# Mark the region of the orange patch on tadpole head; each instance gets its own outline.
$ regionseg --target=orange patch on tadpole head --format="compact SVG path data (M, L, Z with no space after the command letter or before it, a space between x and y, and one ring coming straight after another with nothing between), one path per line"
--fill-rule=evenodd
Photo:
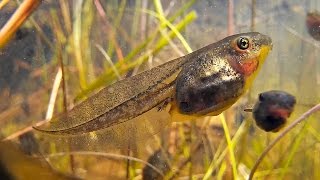
M255 59L248 59L243 62L238 62L237 60L233 59L229 59L228 61L233 68L238 72L246 76L250 76L253 72L255 72L258 67L259 63L257 59L253 58Z
M247 76L251 75L257 68L258 66L258 61L255 59L249 59L251 60L247 60L239 65L241 66L240 68L242 69L242 73Z
M282 108L278 108L272 107L270 108L270 112L273 116L278 117L280 117L286 119L290 116L290 111L288 109Z

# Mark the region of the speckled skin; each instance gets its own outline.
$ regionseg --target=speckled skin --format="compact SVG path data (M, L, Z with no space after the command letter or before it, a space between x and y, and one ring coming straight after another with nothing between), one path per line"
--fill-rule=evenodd
M232 105L245 91L250 85L256 74L263 63L269 51L272 47L271 39L269 37L256 32L251 32L231 36L193 52L185 56L176 59L132 77L117 82L103 89L99 92L85 101L75 107L66 114L60 116L47 125L35 128L41 131L53 134L78 134L90 132L106 128L125 122L142 114L150 110L155 107L165 105L171 107L169 111L173 120L174 121L191 119L195 116L212 115L216 115ZM240 37L244 37L248 39L249 45L247 49L239 49L237 41Z

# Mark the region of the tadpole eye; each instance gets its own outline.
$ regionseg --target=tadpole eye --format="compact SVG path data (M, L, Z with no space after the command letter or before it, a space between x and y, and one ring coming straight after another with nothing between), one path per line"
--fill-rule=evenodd
M259 101L261 101L261 102L265 100L265 98L263 94L261 94L263 93L259 94Z
M245 37L240 37L237 41L237 45L239 49L244 50L248 49L249 47L249 39Z

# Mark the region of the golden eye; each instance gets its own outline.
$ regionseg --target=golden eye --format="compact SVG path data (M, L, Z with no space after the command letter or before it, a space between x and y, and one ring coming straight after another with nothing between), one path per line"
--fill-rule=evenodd
M237 45L239 49L244 50L248 49L249 47L249 39L245 37L240 37L237 41Z

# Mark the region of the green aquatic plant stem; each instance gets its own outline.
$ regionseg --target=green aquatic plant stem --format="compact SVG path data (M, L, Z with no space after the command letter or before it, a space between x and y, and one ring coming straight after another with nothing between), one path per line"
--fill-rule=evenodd
M110 41L115 48L118 59L120 63L122 63L123 56L122 49L121 51L120 46L116 38L116 29L112 28L114 27L110 25L109 18L108 18L104 9L100 1L101 0L94 0L94 3L96 7L97 11L99 15L102 19L103 24L105 31L106 29L107 36Z
M182 7L174 12L176 12L176 13L170 17L169 16L169 21L171 22L175 20L176 18L180 16L188 9L197 1L194 0L189 0L188 2L184 3Z
M153 0L155 7L155 8L157 12L160 16L164 16L164 14L161 2L160 0Z
M287 161L286 161L284 166L281 172L279 179L284 179L284 177L288 171L289 166L292 161L295 154L298 150L299 146L300 146L301 142L306 134L306 130L307 130L305 126L302 131L299 132L301 133L299 133L297 138L294 143L292 148L290 148L290 149Z
M227 143L228 148L230 156L230 160L231 162L233 174L234 179L237 179L238 175L237 177L237 166L234 152L234 148L231 140L229 129L227 125L225 117L223 113L219 115L219 117L220 119L224 130L225 136Z
M126 1L128 0L121 0L120 5L117 11L117 16L112 26L112 28L110 24L110 28L114 29L112 30L115 31L116 31L116 28L117 30L121 22L124 12L126 4ZM109 41L108 45L109 43L107 54L111 57L113 56L115 45L114 47L113 41L115 40L109 40Z
M248 180L249 180L253 179L254 174L256 171L259 165L267 154L274 146L277 142L278 142L287 134L296 126L300 123L306 119L314 113L318 111L320 111L320 104L317 104L317 105L313 107L303 114L297 119L284 129L281 134L270 143L264 150L256 161L249 175Z
M184 46L185 48L188 52L189 53L193 52L192 51L191 47L189 45L178 30L163 16L155 13L153 11L145 10L145 12L147 12L149 14L158 18L162 24L166 24L172 31L173 32L174 32L177 37L181 42Z
M158 18L160 22L161 22L160 27L169 27L177 36L180 41L181 41L188 53L191 53L192 51L192 50L189 45L177 29L171 24L169 20L166 19L160 0L154 0L154 1L156 12L155 12L148 10L143 10L144 12L149 14L153 16L154 17ZM159 30L162 36L167 39L170 45L174 51L175 51L181 56L185 55L185 53L181 52L179 49L172 40L168 37L166 29L159 28Z
M133 68L138 65L147 60L151 54L155 54L162 48L166 45L168 44L168 40L166 38L162 37L157 41L155 48L154 48L133 61L129 61L129 59L125 58L124 61L126 64L125 68L119 68L121 64L117 63L116 62L115 67L120 70L118 70L120 74L122 74ZM114 74L112 69L109 69L99 77L85 89L76 97L76 99L80 99L84 97L90 92L107 84L110 84L116 77L116 75ZM195 11L193 11L189 13L175 26L177 30L180 30L184 28L190 23L197 17ZM171 38L173 38L177 35L173 32L171 32L167 35Z
M298 150L299 146L300 146L303 139L306 134L307 130L307 124L305 124L303 128L299 132L299 133L295 139L294 140L293 147L291 147L289 152L285 152L290 154L288 156L288 157L281 171L281 173L279 179L279 180L284 179L285 174L289 171L288 170L289 166L293 159L295 154Z
M227 168L227 166L226 162L223 162L221 165L219 170L217 174L217 180L223 180L223 177Z
M220 148L218 149L216 153L221 155L218 156L217 154L217 158L214 158L210 164L209 167L206 172L203 179L206 180L211 178L212 174L217 168L221 163L226 155L228 151L228 147L227 147L220 153L218 153ZM232 147L234 148L235 146L240 140L247 132L252 122L247 120L242 123L235 134L232 139Z
M77 95L76 100L78 100L84 97L89 93L96 89L108 84L116 78L116 76L112 75L110 75L110 71L106 69L106 72L101 75L94 81L90 84ZM132 62L132 59L139 53L154 39L155 39L161 28L165 28L165 24L161 26L143 42L134 49L125 57L124 56L123 63L125 64L129 62L129 61ZM184 18L174 27L179 31L180 31L186 27L186 25L193 21L196 17L196 13L193 11L184 16ZM194 0L190 0L181 7L173 16L169 18L169 22L172 22L184 12L193 5L195 1ZM156 46L152 51L151 53L156 53L163 47L168 44L168 40L164 38L160 38L156 44ZM140 61L148 59L150 54L150 50L147 55L143 55L137 58L137 64L141 63ZM121 70L120 71L119 69L120 73L125 72L131 68L126 66L126 67ZM168 35L173 39L174 35L171 31ZM114 65L118 68L119 68L119 62Z
M165 28L166 27L165 24L162 24L150 35L148 37L145 41L140 44L127 55L124 59L125 63L128 60L130 60L145 48L152 40L156 38L156 37L160 31L160 30ZM193 5L195 1L193 0L189 0L183 7L178 10L177 11L173 16L169 17L169 22L172 23L178 17L182 15L183 13L184 12Z
M82 27L81 42L81 48L84 49L82 55L83 63L85 67L86 77L86 83L90 82L95 78L93 74L94 74L94 61L92 61L92 47L92 43L91 36L92 30L94 26L95 16L95 12L94 5L92 2L88 1L84 1L82 12L82 24L81 29ZM92 74L92 76L88 76L88 74Z
M142 2L140 1L136 1L134 9L134 13L132 22L131 31L130 33L131 37L136 37L137 35L138 29L139 17L140 13L139 10L141 6Z
M283 169L281 168L277 168L279 169L274 169L268 170L258 171L255 173L255 177L258 178L263 178L268 179L268 176L272 175L279 174L281 173ZM290 172L292 171L291 169Z
M85 89L87 87L86 76L86 69L84 65L83 64L82 56L81 39L81 16L83 0L78 0L80 1L76 1L74 8L74 15L75 19L73 23L73 42L74 54L77 67L78 71L79 80L81 88Z
M308 124L307 127L308 125L308 130L310 134L314 136L315 139L316 137L316 140L320 142L320 135L317 131L317 130L312 127L312 126Z
M188 53L191 53L192 51L191 47L189 45L178 30L171 24L169 20L167 20L164 14L162 6L160 0L154 0L154 2L156 9L157 13L153 13L155 12L148 10L144 10L148 13L153 16L158 18L161 23L161 25L165 25L169 27L172 31L173 32L175 33L177 37L181 42L184 46Z
M107 62L112 69L119 80L121 79L121 77L117 69L114 65L110 57L107 53L100 45L96 45L96 46L101 53L105 58Z

